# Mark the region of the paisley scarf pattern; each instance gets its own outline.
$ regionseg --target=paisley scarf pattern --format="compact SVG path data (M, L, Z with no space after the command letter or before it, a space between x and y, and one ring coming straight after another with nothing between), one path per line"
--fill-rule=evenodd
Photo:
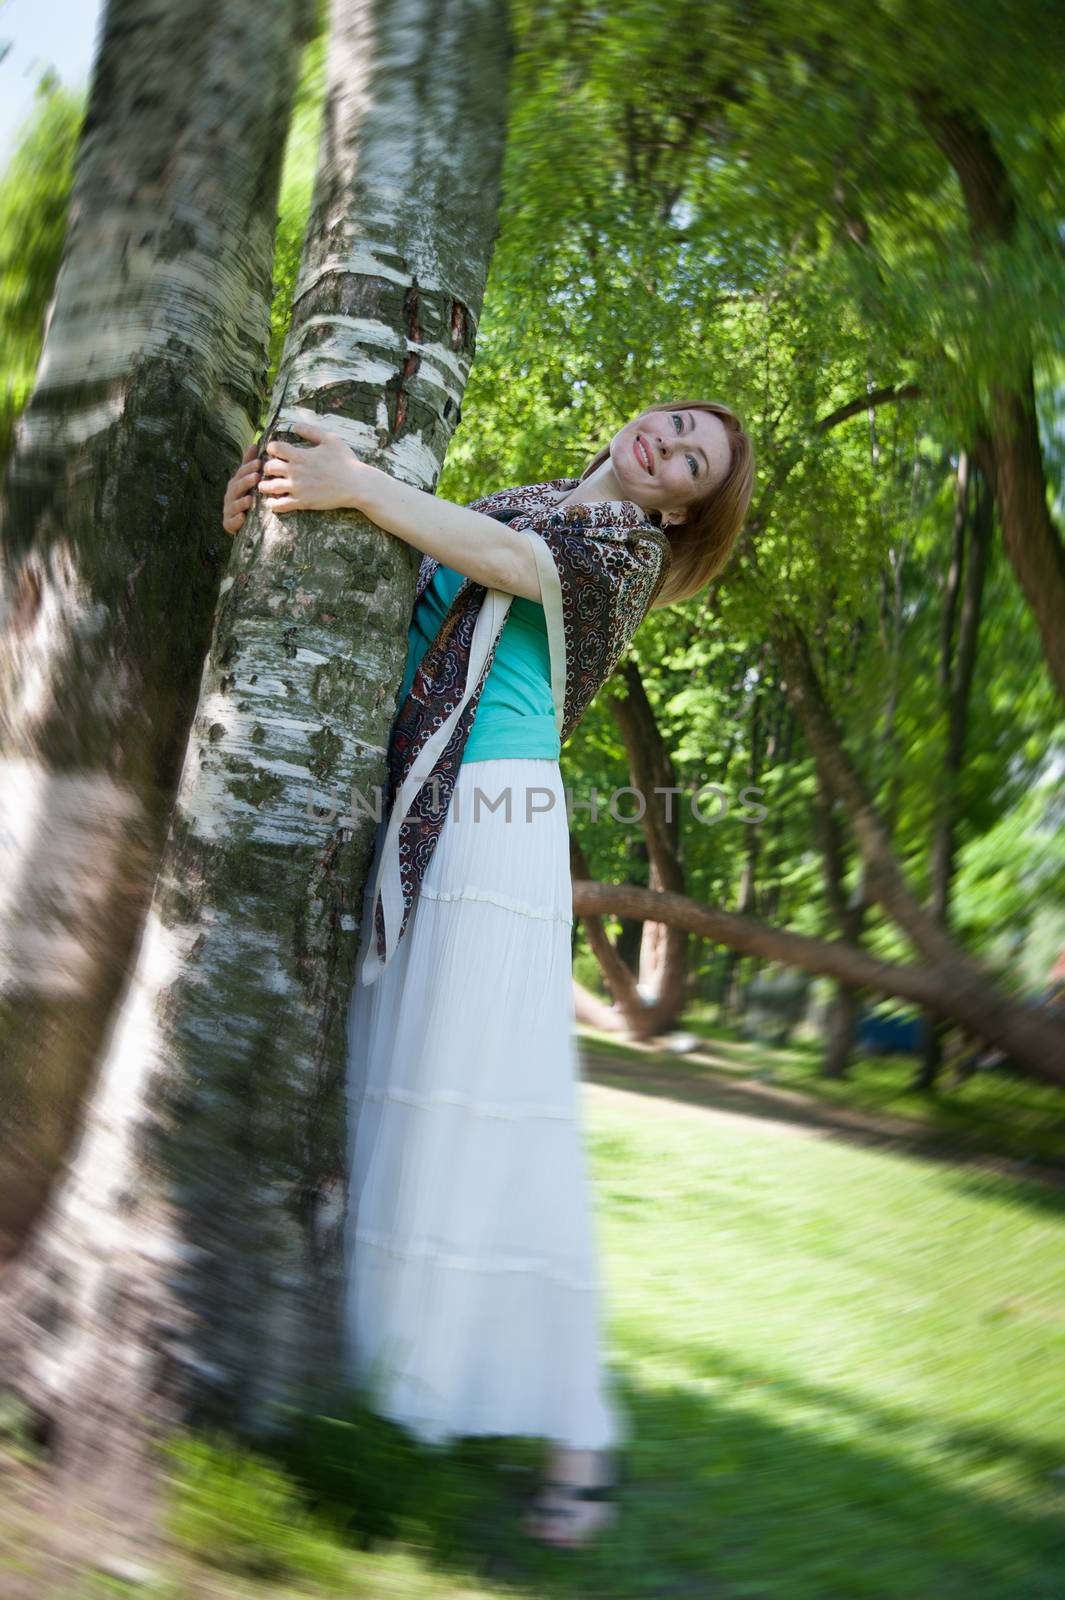
M555 504L579 482L573 477L507 488L470 502L469 508L503 521L532 540L548 633L556 723L563 744L571 737L600 686L609 678L666 579L671 553L668 539L633 501ZM419 887L443 827L465 745L513 596L464 578L394 720L389 748L385 805L388 821L373 897L374 932L361 973L363 984L374 981L405 932ZM430 583L438 561L426 554L419 565L415 605Z

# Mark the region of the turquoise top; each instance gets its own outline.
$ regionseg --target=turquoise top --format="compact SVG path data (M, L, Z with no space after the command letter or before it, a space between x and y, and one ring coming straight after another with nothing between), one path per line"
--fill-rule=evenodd
M514 596L484 683L462 757L463 762L508 757L559 758L561 745L555 721L551 691L549 643L543 606L522 596ZM440 563L416 606L408 631L408 658L399 703L405 700L422 657L436 635L464 576Z

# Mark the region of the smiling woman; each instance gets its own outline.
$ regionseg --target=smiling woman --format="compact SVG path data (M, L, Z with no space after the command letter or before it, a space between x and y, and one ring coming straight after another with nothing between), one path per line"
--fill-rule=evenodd
M598 1256L581 1125L571 969L572 894L567 807L558 754L653 606L690 595L724 564L750 498L751 444L731 410L710 401L652 407L619 429L581 475L497 490L464 507L423 492L359 461L316 421L289 425L304 443L269 440L262 475L246 460L227 491L226 527L238 530L257 481L260 498L278 513L349 505L423 552L408 636L408 660L389 740L386 792L361 908L359 957L348 1012L349 1201L347 1210L345 1327L350 1372L378 1410L432 1444L475 1433L541 1436L555 1445L540 1499L525 1526L536 1538L563 1546L584 1542L610 1513L611 1481L603 1459L627 1431L601 1356Z
M668 576L654 606L678 603L701 590L726 564L749 507L754 481L754 448L735 412L717 401L686 400L663 403L649 409L621 428L587 465L570 500L627 497L647 511L656 525L668 531L672 554Z
M749 507L754 481L753 446L734 411L717 401L685 400L661 403L622 426L588 464L575 486L557 500L557 506L617 501L636 505L668 536L671 550L669 573L652 605L676 604L701 590L726 564ZM541 586L529 541L478 512L414 488L357 459L343 442L315 421L295 421L290 428L315 448L270 439L261 473L252 447L227 487L222 523L231 534L239 531L256 487L274 512L343 508L359 509L377 525L487 588L540 602Z
M590 461L574 487L558 499L557 506L624 501L643 510L655 526L667 532L671 550L669 573L653 603L657 607L679 602L698 592L724 568L746 515L754 487L753 446L734 411L719 402L688 400L659 404L624 425ZM379 526L484 587L540 602L541 586L530 541L469 507L462 507L402 483L381 470L358 460L342 440L315 421L294 421L290 429L315 448L269 439L261 474L251 449L227 488L223 524L230 533L239 531L256 487L275 513L343 508L358 509Z

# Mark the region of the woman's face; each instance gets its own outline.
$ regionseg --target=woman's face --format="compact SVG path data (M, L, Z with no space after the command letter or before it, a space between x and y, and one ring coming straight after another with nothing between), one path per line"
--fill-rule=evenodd
M730 447L726 428L718 416L699 409L651 410L622 427L610 442L611 466L627 497L646 510L659 510L665 521L682 519L685 508L693 501L703 498L725 479L730 465Z

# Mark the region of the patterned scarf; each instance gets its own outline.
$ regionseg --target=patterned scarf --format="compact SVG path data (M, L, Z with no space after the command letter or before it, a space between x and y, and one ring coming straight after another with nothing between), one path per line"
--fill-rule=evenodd
M575 503L555 509L557 500L578 485L576 478L562 478L543 483L507 488L471 502L469 508L497 518L531 538L548 633L553 703L561 744L570 738L599 688L608 679L664 583L671 555L668 539L633 501ZM419 887L442 830L474 716L513 597L465 577L420 665L393 724L389 749L386 806L388 820L372 900L375 940L369 942L360 973L363 984L372 983L387 963L405 932ZM425 554L419 568L415 605L429 584L439 562Z

